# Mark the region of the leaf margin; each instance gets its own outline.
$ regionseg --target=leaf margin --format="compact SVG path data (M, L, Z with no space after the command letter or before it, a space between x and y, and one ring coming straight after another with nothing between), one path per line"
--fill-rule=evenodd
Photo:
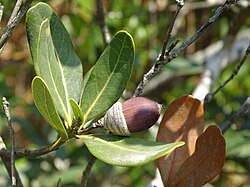
M108 141L104 140L96 135L91 134L93 135L82 135L78 136L83 142L86 146L90 152L92 154L100 160L111 165L127 167L135 166L139 166L148 163L157 159L169 153L178 147L179 147L185 144L185 142L176 142L168 144L160 142L151 141L143 139L130 137L126 137L114 135L104 135L104 138L114 138L114 139L118 138L119 143L124 143L125 140L132 141L134 140L137 143L141 141L141 142L148 143L154 143L154 146L158 145L163 147L168 146L172 146L172 147L160 152L149 158L135 162L134 158L131 158L131 160L125 159L125 157L123 156L121 158L122 161L118 161L115 159L111 159L107 156L104 155L104 153L100 153L104 150L100 150L103 148L99 148L95 149L98 151L93 150L93 146L95 142L102 144L98 146L103 147L104 145L113 147L112 151L110 151L111 156L115 156L115 152L114 149L118 147L119 148L123 150L131 151L131 152L140 153L137 149L132 151L129 149L125 147L120 147L115 144ZM148 153L144 155L148 156ZM121 155L126 155L124 153ZM107 149L105 149L106 153ZM149 145L146 146L149 147Z
M54 130L56 130L59 135L64 139L68 139L68 134L66 129L62 122L59 114L54 105L52 97L47 86L45 82L41 77L37 76L35 76L32 81L32 94L34 102L37 108L42 115L49 123ZM46 109L47 111L47 115L44 111L43 113L43 106L39 104L36 94L36 88L38 84L41 84L44 88L44 90L49 98L47 99L51 101L52 105L48 108ZM55 111L55 117L54 119L58 122L54 122L52 117L50 115L54 113ZM47 110L51 110L54 111L52 112L50 112ZM44 102L43 100L43 103L46 103L46 98ZM41 93L41 90L39 90L39 93ZM58 125L57 123L59 123L59 127Z
M104 108L99 112L95 112L95 114L91 115L96 107L98 103L100 98L102 97L102 94L107 88L108 83L109 85L114 71L117 69L115 68L112 71L112 75L109 75L108 81L105 83L106 87L105 85L98 93L94 100L93 101L92 100L90 105L86 107L84 106L85 104L83 99L81 99L81 101L80 106L83 112L84 116L84 123L90 120L103 114L109 108L118 100L122 94L123 90L125 89L127 85L133 70L134 61L135 57L135 45L132 37L128 32L124 30L120 30L115 34L110 43L103 52L91 70L90 68L90 74L88 71L86 79L84 79L84 89L82 93L82 97L86 96L85 95L84 92L86 89L88 93L88 91L86 88L90 82L90 78L95 70L96 72L99 67L98 66L104 58L106 60L104 56L112 49L111 46L112 42L116 39L121 35L126 35L123 37L127 38L127 42L131 45L130 51L131 50L132 59L129 60L131 64L130 63L130 68L129 77L127 78L125 86L124 86L122 91L116 91L118 92L120 96L115 98L112 98L112 103L109 103L109 106ZM122 63L118 61L117 61L115 67L119 63ZM122 54L120 54L119 59L121 55ZM118 50L122 51L121 49ZM125 41L126 40L122 41L125 42ZM124 48L124 46L121 47Z

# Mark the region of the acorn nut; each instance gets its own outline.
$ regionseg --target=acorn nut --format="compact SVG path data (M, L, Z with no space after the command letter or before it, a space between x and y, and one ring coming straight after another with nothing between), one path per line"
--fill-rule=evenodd
M123 103L118 102L113 105L107 112L104 117L97 121L97 126L102 126L114 134L118 135L127 136L134 132L138 132L143 131L149 128L156 123L160 115L161 105L154 101L144 97L136 97L128 100Z

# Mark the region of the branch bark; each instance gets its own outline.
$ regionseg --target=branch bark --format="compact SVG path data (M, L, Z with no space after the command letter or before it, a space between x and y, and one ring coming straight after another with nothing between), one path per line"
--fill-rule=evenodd
M10 168L11 168L11 165L10 156L8 156L0 154L1 159L11 179L12 174L11 174L12 172ZM23 187L23 185L21 179L17 170L15 166L14 168L14 171L16 175L16 186L19 187ZM6 150L6 147L4 142L1 136L0 137L0 151L5 150Z
M221 127L222 132L223 134L230 128L233 123L237 120L244 114L249 110L250 106L250 97L248 97L245 101L243 105L241 106L239 110L234 113L230 116L229 120L226 121Z
M105 44L106 45L108 45L110 41L110 35L107 25L105 23L104 11L103 2L102 0L96 0L96 4L97 10L96 14L97 18L97 21L99 25L103 37L102 37Z
M14 154L15 152L15 156L22 157L31 158L35 158L49 153L56 150L67 141L59 137L55 142L50 145L47 146L36 150L32 150L24 148L20 149L15 149ZM10 150L4 148L0 150L0 155L9 158L11 155Z
M170 51L176 46L178 42L176 42L172 45L171 45L169 50L166 50L167 46L172 35L172 31L176 20L179 13L181 9L184 5L184 0L183 2L182 0L177 3L176 10L174 14L173 18L170 23L167 30L166 34L166 38L163 43L162 47L162 51L159 57L156 61L155 65L153 65L149 71L145 74L143 76L142 80L137 87L133 96L134 97L136 97L142 94L144 88L149 81L149 80L153 78L154 75L160 71L163 65L162 65L166 59L166 54L168 58L168 56Z
M14 128L13 130L12 122L9 109L9 104L6 98L4 96L2 99L3 109L5 114L9 129L10 137L11 146L10 157L10 168L11 180L12 186L16 186L16 178L15 161L15 156L14 152L15 148L14 133Z
M17 0L16 4L14 8L6 26L4 29L4 31L0 39L0 54L4 47L4 46L11 35L16 26L17 26L28 9L32 1L33 0L25 0L27 1L21 0Z

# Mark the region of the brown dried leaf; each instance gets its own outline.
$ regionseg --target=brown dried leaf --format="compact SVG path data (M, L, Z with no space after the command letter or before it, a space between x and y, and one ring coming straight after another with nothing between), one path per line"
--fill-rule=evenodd
M225 140L221 133L220 129L215 125L211 125L206 129L204 133L201 134L197 140L196 144L196 148L194 153L191 157L186 160L179 170L175 176L173 180L175 184L172 186L185 187L194 187L201 186L212 180L222 169L224 164L226 151L225 153L226 144Z
M204 118L203 106L199 100L195 99L191 96L184 96L177 99L172 103L170 105L166 111L160 125L157 137L157 141L162 142L167 142L184 141L186 144L172 152L172 153L160 158L157 162L161 175L163 182L165 186L171 186L172 180L178 171L181 166L188 157L194 153L196 140L203 131L204 125Z

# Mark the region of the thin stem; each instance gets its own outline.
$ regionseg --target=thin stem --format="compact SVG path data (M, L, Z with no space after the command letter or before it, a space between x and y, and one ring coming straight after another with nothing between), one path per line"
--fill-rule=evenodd
M170 39L172 35L172 31L174 26L174 24L179 13L184 4L184 3L185 2L181 1L177 3L177 7L175 13L174 11L174 16L170 23L170 24L166 33L166 39L164 40L161 54L159 58L160 61L164 61L165 59L165 57L167 45L168 44Z
M90 175L91 170L96 160L96 157L95 157L91 154L88 160L88 162L82 174L81 183L81 187L85 187L87 186L87 182Z
M155 64L147 73L143 75L143 77L141 81L137 87L133 96L135 97L141 94L144 88L151 78L152 79L162 68L162 67L170 62L174 59L177 58L178 55L194 42L207 30L209 26L215 22L221 15L223 12L228 11L233 4L237 3L237 0L227 0L222 6L218 7L213 16L209 18L209 20L199 28L199 30L186 41L174 52L167 56L167 59L163 60L164 61L159 60L160 58L157 59Z
M180 41L178 38L177 40L176 40L170 44L167 50L165 55L168 57L170 52L173 50Z
M211 17L210 17L208 21L199 28L197 32L193 35L185 42L171 55L169 60L171 60L175 58L179 55L179 53L183 51L195 41L206 31L208 27L216 21L221 15L223 13L226 11L228 11L232 5L233 4L237 2L238 1L227 0L224 4L216 9L215 14ZM169 62L164 62L167 63Z
M10 17L2 35L0 39L0 54L3 49L4 46L11 35L14 29L18 24L21 20L24 15L28 9L30 4L31 4L32 0L25 0L27 1L21 0L17 0L16 4Z
M237 111L233 114L231 116L229 119L229 120L226 121L221 128L223 135L231 126L231 125L245 113L247 112L248 109L249 111L250 105L250 97L248 97L244 103L238 111Z
M225 88L225 85L231 81L238 73L240 69L244 63L250 52L250 42L249 45L243 58L240 62L236 67L230 77L217 88L212 94L213 96L219 92L224 86Z
M111 39L107 25L105 23L104 11L103 2L102 0L96 0L97 11L96 15L97 13L97 21L101 30L103 38L103 40L106 46L107 45L108 45L110 41L110 37Z
M26 148L20 149L16 149L15 151L15 155L17 156L29 158L33 158L41 156L56 150L68 140L62 139L60 136L55 142L50 145L40 149L34 150L24 149ZM0 151L0 155L2 155L6 157L10 157L10 151L6 149L1 149Z
M244 56L240 62L236 67L228 79L227 79L212 93L208 93L205 98L204 103L205 106L212 100L215 95L229 83L238 73L240 69L246 60L250 52L250 42L247 48Z
M11 179L11 163L10 158L8 155L7 157L4 155L0 154L1 159ZM23 185L21 179L17 170L15 166L14 170L15 168L16 180L16 186L19 187L23 187ZM0 150L6 150L6 146L1 136L0 137Z
M21 7L23 0L17 0L16 4L8 21L7 25L10 25L13 20L14 20L18 13Z
M1 4L0 2L0 24L2 20L3 10L4 8ZM1 28L1 27L0 26L0 28Z
M12 122L9 109L9 104L6 98L4 96L2 99L3 108L7 121L9 129L10 136L11 148L10 159L11 175L12 186L16 186L16 182L15 165L15 156L14 152L15 148L14 133L14 128L13 130Z
M169 49L167 51L166 48L168 43L172 35L172 31L174 26L174 24L179 13L181 8L183 7L184 3L185 2L181 1L177 3L177 7L173 18L168 27L166 34L166 38L163 43L162 50L162 51L159 57L156 61L156 62L146 74L144 74L142 80L137 87L133 96L134 97L135 97L139 96L142 92L144 88L148 82L154 75L160 71L162 64L165 60L165 58L166 54L170 54L168 53L173 49L173 45L175 47L179 41L171 44Z

